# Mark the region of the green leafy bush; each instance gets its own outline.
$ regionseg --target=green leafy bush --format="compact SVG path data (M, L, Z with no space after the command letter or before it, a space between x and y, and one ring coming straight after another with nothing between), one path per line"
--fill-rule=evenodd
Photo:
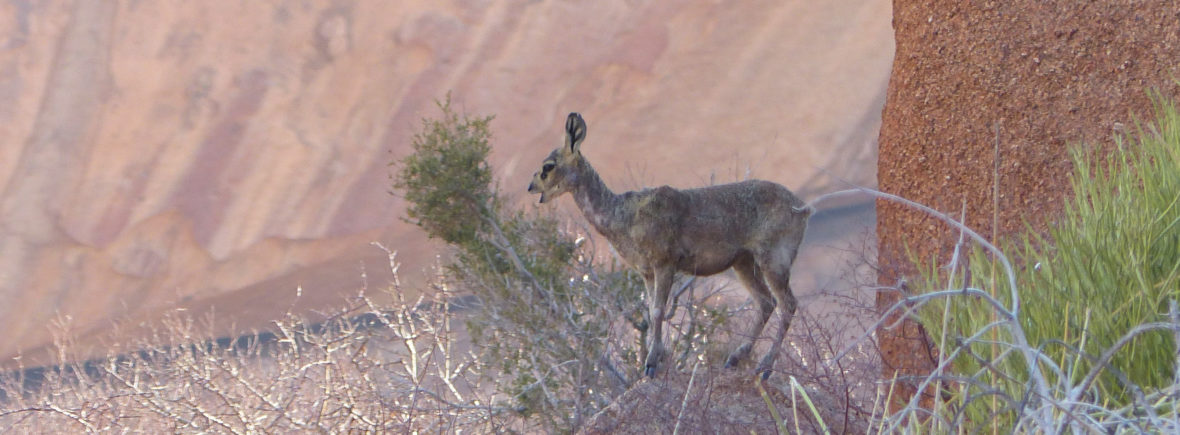
M438 104L443 113L443 118L438 120L423 119L423 129L413 137L413 153L405 158L400 172L394 182L394 187L403 193L408 203L407 214L411 222L423 228L432 237L438 237L448 243L466 246L479 241L480 233L485 230L486 218L496 215L499 205L490 188L493 173L485 160L489 151L488 139L490 135L488 128L493 117L472 119L462 118L450 109L449 95L447 101Z

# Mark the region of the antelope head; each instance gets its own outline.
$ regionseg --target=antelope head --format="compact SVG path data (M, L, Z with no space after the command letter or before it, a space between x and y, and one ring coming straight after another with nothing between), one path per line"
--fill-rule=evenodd
M540 193L540 203L545 203L571 191L576 184L581 164L580 146L585 137L586 131L586 123L578 113L570 113L567 119L564 145L552 151L542 164L540 171L536 172L528 188L528 193Z

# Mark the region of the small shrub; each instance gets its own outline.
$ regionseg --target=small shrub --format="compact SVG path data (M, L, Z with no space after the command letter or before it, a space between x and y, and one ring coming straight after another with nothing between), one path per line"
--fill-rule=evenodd
M446 100L438 104L444 115L439 120L424 119L422 131L414 135L412 143L414 152L405 158L394 183L394 188L403 193L408 203L407 214L410 222L422 227L430 236L440 238L448 243L465 246L477 242L480 233L485 230L486 217L494 216L499 207L490 187L492 172L485 159L490 149L488 144L490 117L473 119L459 116L451 110L449 95Z

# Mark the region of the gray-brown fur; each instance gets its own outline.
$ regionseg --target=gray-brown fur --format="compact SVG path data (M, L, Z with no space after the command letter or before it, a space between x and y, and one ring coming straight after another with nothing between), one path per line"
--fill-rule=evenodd
M758 318L744 343L729 355L726 366L732 367L749 355L755 340L778 305L781 320L775 331L771 347L755 370L767 377L798 304L789 286L790 270L802 241L811 209L785 187L768 181L752 180L723 185L681 190L666 186L619 194L612 193L579 151L586 132L585 121L575 112L567 117L565 144L549 154L527 190L531 193L540 193L542 204L570 192L586 218L612 245L619 254L642 275L650 295L653 330L652 344L646 359L646 373L652 376L663 354L662 329L666 304L674 275L678 272L696 275L710 275L733 268L760 308Z

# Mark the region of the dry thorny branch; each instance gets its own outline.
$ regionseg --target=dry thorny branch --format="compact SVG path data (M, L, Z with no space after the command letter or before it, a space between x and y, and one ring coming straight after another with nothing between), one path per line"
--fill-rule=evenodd
M291 315L274 323L272 330L232 339L193 341L212 332L211 318L202 323L176 313L168 317L138 352L52 367L14 371L0 378L0 426L19 432L40 432L62 430L109 431L250 433L296 431L338 432L347 430L392 431L453 431L463 427L490 429L506 423L505 408L494 405L488 389L481 382L484 366L473 352L461 349L449 310L454 310L454 293L441 285L432 299L407 300L395 282L392 305L380 306L362 292L344 308L327 314L315 324ZM59 341L61 355L69 355L68 342Z

